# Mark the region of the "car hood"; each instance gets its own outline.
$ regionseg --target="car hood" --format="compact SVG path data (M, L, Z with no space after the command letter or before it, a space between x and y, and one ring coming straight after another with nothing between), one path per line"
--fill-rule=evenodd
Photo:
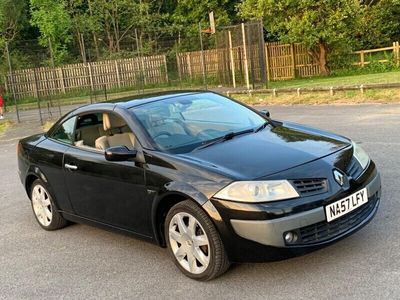
M230 140L188 153L180 155L183 158L202 165L207 168L224 174L237 180L249 180L270 175L279 172L307 163L331 154L342 149L350 144L350 140L334 134L292 123L282 123L281 126L273 127L269 127L257 133L252 133L236 137Z

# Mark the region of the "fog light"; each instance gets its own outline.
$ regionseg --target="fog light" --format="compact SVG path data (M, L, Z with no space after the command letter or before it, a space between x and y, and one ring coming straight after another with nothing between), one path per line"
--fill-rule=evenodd
M284 236L285 242L288 243L292 243L297 241L297 234L293 232L287 232Z

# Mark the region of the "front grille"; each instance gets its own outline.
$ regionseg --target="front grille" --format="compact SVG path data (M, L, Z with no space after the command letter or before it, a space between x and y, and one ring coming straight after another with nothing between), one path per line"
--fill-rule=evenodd
M327 180L325 179L303 179L299 180L293 180L292 182L300 196L310 196L319 194L327 192L328 190Z
M353 157L350 162L346 169L346 174L354 179L356 179L362 174L363 170L360 164L355 157Z
M324 221L304 227L298 229L299 238L297 242L290 245L304 245L318 243L328 240L340 235L345 232L355 227L368 217L374 209L378 200L378 192L371 197L367 203L355 210L329 223Z

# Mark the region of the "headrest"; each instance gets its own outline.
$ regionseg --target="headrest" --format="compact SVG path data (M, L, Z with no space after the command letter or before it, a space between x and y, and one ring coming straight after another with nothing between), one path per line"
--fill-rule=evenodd
M126 124L123 119L113 114L108 114L104 113L103 116L103 127L105 131L110 130L116 128L120 128L126 126Z

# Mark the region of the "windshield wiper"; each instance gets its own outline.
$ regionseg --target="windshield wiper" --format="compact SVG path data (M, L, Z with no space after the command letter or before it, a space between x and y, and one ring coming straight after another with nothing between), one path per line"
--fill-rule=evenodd
M230 132L221 137L216 138L205 142L199 146L194 149L193 150L193 151L203 149L207 147L211 146L215 144L229 140L236 136L248 133L251 133L255 131L252 129L247 129L245 130L244 130L236 132Z
M270 125L270 122L269 121L265 121L262 125L255 129L254 128L254 133L256 133L260 131L265 128L269 123Z

